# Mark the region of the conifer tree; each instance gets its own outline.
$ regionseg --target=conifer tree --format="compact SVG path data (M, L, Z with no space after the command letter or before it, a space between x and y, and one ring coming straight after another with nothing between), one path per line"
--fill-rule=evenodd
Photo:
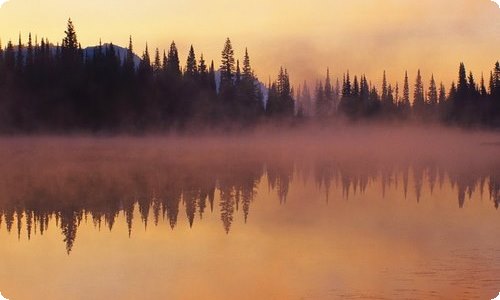
M124 70L125 74L130 77L134 73L135 69L134 57L133 48L132 36L130 36L129 39L129 44L127 50L127 51L123 65Z
M459 97L463 99L466 97L468 90L468 85L466 71L464 63L460 63L459 70L459 78L457 88L457 92Z
M180 63L179 59L178 52L175 42L173 41L170 46L168 53L167 62L167 66L166 70L169 75L173 78L179 77L181 76Z
M215 75L214 61L212 59L210 66L208 77L209 86L211 90L215 92L217 91L217 87Z
M155 56L153 64L153 72L158 75L160 72L162 68L161 60L160 57L160 53L158 48L156 48L155 51Z
M384 70L383 74L382 91L382 103L387 103L388 91L387 81L386 76L386 71Z
M23 53L23 49L24 47L21 40L21 34L19 34L19 36L16 59L16 66L19 73L21 73L23 69L24 64L23 59L24 61Z
M484 78L484 76L482 72L481 74L480 89L480 93L482 97L486 97L488 94L487 90L486 89Z
M437 87L434 78L433 74L431 77L429 89L428 94L428 101L430 106L433 107L438 103L438 96Z
M324 106L326 116L328 116L332 113L333 101L334 101L333 96L333 89L331 83L329 68L327 68L327 72L325 81L324 92L325 104L325 108Z
M310 92L306 81L304 81L304 84L301 93L301 100L304 116L309 117L312 115L312 104Z
M142 76L146 76L152 71L151 66L151 62L148 48L148 44L146 44L145 50L142 56L141 63L140 61L139 68L139 72Z
M34 62L34 50L32 41L32 37L31 33L29 33L27 49L26 50L26 65L30 68L31 68Z
M241 72L240 67L239 60L237 60L236 65L235 81L235 85L238 86L240 85L241 81Z
M199 65L197 69L198 69L199 75L199 80L202 88L206 88L208 85L208 71L206 63L204 59L203 52L200 56Z
M420 70L418 70L414 90L414 99L413 106L414 112L418 117L422 117L424 113L425 102L424 89L421 75Z
M186 68L185 75L186 76L193 79L197 77L198 73L198 70L196 58L193 46L191 45L188 56L186 64Z
M250 59L247 48L245 48L245 53L243 63L243 76L244 80L253 80L253 73L250 64Z
M68 20L67 26L67 30L65 32L65 36L61 45L63 49L70 51L75 51L78 49L79 45L77 38L76 32L72 21L70 17Z
M235 64L234 51L231 42L229 38L227 38L224 47L222 51L222 57L220 69L221 78L220 87L222 93L228 92L233 85L233 78L235 71Z
M327 114L326 107L326 103L325 98L323 85L321 80L317 83L316 87L315 98L316 107L316 111L315 115L319 118L325 118Z

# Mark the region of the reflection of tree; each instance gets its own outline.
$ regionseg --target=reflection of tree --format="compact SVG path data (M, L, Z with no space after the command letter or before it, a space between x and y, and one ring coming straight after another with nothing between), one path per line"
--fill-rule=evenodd
M326 194L327 200L335 189L341 190L347 199L351 193L364 193L369 185L380 186L383 197L392 186L399 188L406 197L409 185L414 185L414 189L409 188L420 202L422 191L428 187L431 192L443 187L446 177L457 193L458 204L461 208L476 190L482 193L485 186L489 191L490 197L496 207L500 206L500 185L497 165L480 168L473 166L465 170L449 165L442 165L435 161L418 161L392 162L372 160L366 158L354 160L322 158L310 160L315 163L307 164L302 161L296 164L291 160L284 159L272 160L268 157L256 158L239 158L223 157L223 159L163 160L156 164L146 163L127 165L117 164L110 168L95 166L91 168L78 166L63 172L47 170L40 175L36 169L20 168L10 173L0 169L0 189L4 192L0 197L0 223L10 232L15 228L19 237L25 232L29 240L33 234L44 234L51 220L55 220L64 237L64 241L68 254L74 246L80 221L89 219L97 226L111 229L122 212L131 236L134 223L134 214L138 213L142 225L146 226L151 213L155 225L165 219L173 230L177 226L179 215L186 217L190 227L194 225L197 214L201 220L205 213L213 212L214 206L219 209L220 217L225 232L229 233L238 214L247 222L259 183L266 173L270 187L276 194L281 204L286 201L293 178L302 178L305 183L308 172L314 175L315 183L318 189ZM220 194L220 203L214 203L216 191Z
M80 223L82 219L82 213L70 209L66 209L68 210L61 211L59 215L61 225L61 229L63 234L67 252L70 253L73 247L76 238L77 228Z
M272 189L277 191L280 203L285 203L289 191L289 187L291 182L293 178L294 166L293 162L287 161L276 161L267 163L267 173L269 185Z
M500 177L496 176L492 176L490 177L489 186L489 191L491 200L494 202L495 208L499 209L498 208L500 204Z
M222 186L220 188L220 200L221 220L226 233L229 233L230 228L232 224L234 211L235 199L234 191L232 187Z

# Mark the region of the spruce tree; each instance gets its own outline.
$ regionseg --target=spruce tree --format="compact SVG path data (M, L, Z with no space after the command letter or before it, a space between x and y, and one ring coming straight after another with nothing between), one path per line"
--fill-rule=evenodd
M168 53L167 62L167 66L166 70L168 75L174 78L182 76L181 75L180 64L177 47L174 41L172 41Z
M72 21L71 18L69 20L68 18L67 29L65 32L65 36L62 43L62 48L68 51L72 51L76 52L79 46L75 29Z
M212 60L210 65L208 77L209 86L212 91L215 92L217 91L217 85L215 75L214 61Z
M132 76L135 70L133 47L132 36L130 36L129 39L129 44L127 50L127 51L123 65L124 71L127 76L128 77Z
M19 34L19 37L16 56L16 64L17 70L20 74L23 71L24 63L23 49L24 47L22 43L21 36L21 34Z
M414 99L413 106L414 112L418 117L422 117L424 112L425 102L424 89L421 75L420 70L418 70L414 90Z
M197 69L198 69L199 75L199 81L201 85L202 88L206 88L208 85L208 71L206 63L204 59L203 52L200 56L199 65Z
M162 68L161 60L160 55L159 49L157 47L155 50L155 56L153 64L153 72L157 75L159 74Z
M321 80L317 83L316 88L315 95L316 111L315 115L319 118L325 118L327 115L327 108L326 110L327 105L326 104L324 90L323 85Z
M410 97L409 80L407 71L405 71L405 75L403 88L403 92L401 104L401 112L403 117L407 117L407 116L410 111L411 106L410 101Z
M303 112L306 117L310 117L312 114L312 104L310 92L306 81L304 81L304 84L301 93L301 101L303 109Z
M332 113L333 101L334 101L333 96L333 89L331 83L329 68L327 68L327 72L325 80L324 92L325 108L324 106L325 111L325 115L328 116Z
M229 92L233 85L233 81L235 70L235 64L234 51L231 42L229 38L227 38L223 49L221 55L222 57L220 69L221 80L220 85L221 93L225 93Z
M192 79L196 78L198 74L198 70L196 58L193 46L191 45L188 56L186 64L186 67L185 76Z
M431 77L429 89L428 94L428 101L430 106L433 107L438 103L438 93L436 84L434 78L433 74Z
M382 90L382 96L381 94L382 99L382 103L387 103L388 91L387 80L386 76L386 72L384 69L383 73Z

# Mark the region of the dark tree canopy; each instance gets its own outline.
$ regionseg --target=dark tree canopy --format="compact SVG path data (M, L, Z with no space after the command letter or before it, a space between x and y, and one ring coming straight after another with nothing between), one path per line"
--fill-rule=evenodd
M334 123L340 120L360 121L364 120L441 122L466 126L500 127L500 62L495 62L491 71L478 77L467 71L464 63L459 64L458 79L447 92L444 84L431 75L426 89L420 70L417 71L414 89L410 89L408 71L404 73L403 82L390 82L390 76L383 70L380 89L363 74L352 74L348 71L338 80L327 67L325 76L311 90L306 81L294 90L287 68L281 67L275 80L270 79L267 88L260 82L252 67L249 51L245 48L243 57L237 58L230 39L226 39L221 53L219 69L202 54L197 55L193 46L189 47L185 64L181 65L175 41L166 50L155 48L151 56L148 43L139 58L134 52L132 37L128 38L128 48L123 48L107 43L84 49L80 46L73 21L69 19L61 44L52 44L45 38L38 39L28 34L24 44L21 34L16 45L9 40L3 48L0 44L0 132L131 131L182 129L192 126L199 128L233 125L246 127L267 120L297 123L315 120L324 123Z

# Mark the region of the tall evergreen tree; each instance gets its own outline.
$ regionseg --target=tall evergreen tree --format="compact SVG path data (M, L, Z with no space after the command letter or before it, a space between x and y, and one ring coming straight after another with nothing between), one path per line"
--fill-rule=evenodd
M222 57L220 69L220 74L221 78L220 87L221 93L230 93L232 89L233 85L233 80L235 72L235 64L234 51L231 42L229 38L227 38L224 47L222 51Z
M166 70L169 75L174 78L179 77L181 76L180 63L179 59L178 52L175 42L173 41L170 46L168 53L167 62L167 66Z
M433 74L431 77L429 89L428 94L428 102L430 106L434 107L438 102L438 93L436 84L434 78Z
M214 61L212 59L210 66L208 77L209 86L211 90L215 92L217 91L217 87L215 75Z
M304 81L304 84L302 88L301 95L301 101L303 109L303 112L306 117L309 117L313 115L312 107L312 103L310 91L306 81Z
M196 58L193 46L191 45L188 56L186 64L186 68L185 75L186 76L193 79L197 77L198 73L198 70Z
M333 100L334 102L333 95L333 88L331 84L331 82L329 68L327 68L327 72L325 80L324 92L325 104L325 112L327 116L331 115L333 107Z
M155 50L155 57L153 63L153 72L158 75L162 69L162 65L160 55L159 49L157 47Z
M198 69L199 75L199 80L202 88L206 88L208 85L208 71L207 66L202 53L200 56L200 57Z
M418 117L422 117L424 113L425 106L425 102L424 89L421 75L420 70L418 70L414 90L414 97L413 108L415 113Z
M19 34L18 47L17 46L16 64L17 68L19 73L22 72L24 64L24 60L23 51L24 46L23 46L21 38L21 34Z

